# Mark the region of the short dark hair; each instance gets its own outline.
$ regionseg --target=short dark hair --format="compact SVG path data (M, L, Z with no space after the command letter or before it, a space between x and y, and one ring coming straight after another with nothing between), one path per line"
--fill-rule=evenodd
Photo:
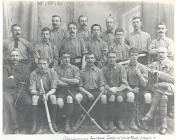
M11 32L15 26L20 27L21 29L21 25L17 24L13 24L12 26L11 24Z
M76 26L77 29L77 23L73 21L71 22L69 22L67 27L68 29L71 24L72 24Z
M100 32L101 30L101 25L97 24L93 24L91 27L91 32L92 32L94 27L97 26L100 28Z
M115 34L118 32L123 32L124 34L124 30L122 28L118 28L115 30Z
M48 65L49 63L49 59L45 57L40 57L38 60L38 62L41 60L47 61Z
M70 55L70 53L69 52L64 50L64 51L61 52L61 56L62 58L64 54L66 54Z
M139 50L137 48L133 47L134 48L130 48L129 51L129 55L132 53L139 53Z
M87 54L86 52L86 57L89 55L94 55L95 56L93 52L90 50L89 50Z
M157 26L158 27L160 25L165 25L166 28L166 24L164 22L160 22Z
M132 20L139 19L141 20L139 21L142 21L140 16L135 16L135 18L134 16Z
M116 54L117 57L117 55L115 51L111 50L109 52L108 50L107 56L111 53L112 53Z
M57 17L59 17L61 23L61 16L57 15L52 15L52 18Z
M81 16L82 17L86 17L88 22L88 17L85 15L80 15L78 18L78 24L80 21Z
M49 31L50 34L51 32L51 30L47 27L43 27L45 28L42 28L41 32L48 31Z

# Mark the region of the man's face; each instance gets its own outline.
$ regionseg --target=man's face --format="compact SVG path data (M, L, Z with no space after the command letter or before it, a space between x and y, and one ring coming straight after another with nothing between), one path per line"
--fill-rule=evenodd
M107 30L112 30L114 27L114 22L112 18L108 18L106 21L106 24Z
M80 17L79 22L80 27L81 25L81 28L86 28L87 26L88 20L86 16L82 17Z
M47 61L48 60L39 60L38 64L38 68L39 68L41 72L44 72L48 69L49 65Z
M116 60L117 58L115 53L109 53L108 56L108 64L113 65L117 64L116 63Z
M19 62L19 52L17 51L12 51L11 53L10 60L13 61L11 62L15 64Z
M137 60L139 56L139 54L135 52L131 52L130 55L130 61L133 62L137 62Z
M43 41L48 42L50 39L50 32L48 31L42 31L42 37Z
M92 30L93 37L95 37L95 38L100 36L100 33L101 31L99 26L94 26Z
M122 32L116 32L115 36L116 40L120 43L123 43L124 41L124 33Z
M135 19L133 21L133 26L134 30L138 30L141 29L142 23L139 18Z
M14 26L12 29L12 34L14 38L19 38L21 34L22 30L21 32L21 27L17 26Z
M161 61L166 59L167 57L167 49L165 48L158 48L157 52L158 56L158 59Z
M87 65L91 66L94 65L95 59L93 54L89 55L90 54L87 54L85 60Z
M70 36L76 36L77 31L77 27L73 24L70 24L68 28L68 29Z
M59 17L53 17L52 20L52 25L54 29L56 29L60 28L61 24L61 21Z
M62 63L65 64L70 64L70 54L63 54L62 59Z
M167 30L165 25L158 25L158 27L157 31L159 35L165 35L165 34Z

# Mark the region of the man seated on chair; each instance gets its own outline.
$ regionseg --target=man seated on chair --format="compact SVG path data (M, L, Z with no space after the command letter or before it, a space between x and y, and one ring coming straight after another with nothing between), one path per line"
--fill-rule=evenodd
M134 130L139 130L138 126L136 125L135 120L136 115L138 115L139 114L135 113L137 108L139 110L138 105L136 109L135 105L135 101L138 102L139 102L139 98L142 99L144 99L144 110L147 110L147 107L148 109L151 103L151 97L152 99L151 93L147 92L145 92L145 89L148 82L148 72L146 67L138 62L139 52L137 48L131 48L129 51L129 55L130 59L129 64L126 66L125 66L127 73L128 85L129 85L128 89L129 91L127 94L127 107L130 119L130 128Z
M106 66L102 68L102 69L105 79L106 82L105 87L107 91L108 101L108 107L107 112L109 130L114 128L114 120L118 120L118 126L120 130L124 130L123 120L124 116L124 108L125 106L123 100L124 96L126 91L125 91L128 85L127 80L126 70L125 70L124 66L120 65L121 64L116 64L117 55L116 52L111 52L111 51L107 53L108 58L108 62ZM118 101L117 102L117 103L114 102ZM117 117L116 119L115 116ZM117 116L115 115L119 115Z
M38 66L30 75L30 85L29 89L32 96L32 124L31 133L37 133L39 123L38 125L38 121L39 113L38 105L42 98L42 94L46 94L46 100L50 99L51 103L51 118L53 127L57 132L57 125L56 127L55 117L57 110L56 97L54 93L55 93L57 86L57 74L54 70L54 69L49 68L49 60L46 58L40 58L38 61ZM44 91L43 91L41 83L41 79L43 82Z
M19 49L15 49L10 52L10 58L6 64L3 69L4 70L3 75L3 98L4 110L3 114L8 116L4 116L4 119L7 119L7 123L5 120L5 125L8 125L13 132L11 132L16 134L19 133L20 126L17 120L18 116L17 115L17 110L19 107L23 107L25 110L25 112L23 112L25 115L25 119L27 119L27 113L31 104L31 100L27 90L29 85L29 66L28 68L26 63L20 61L20 54Z
M59 107L59 113L58 113L60 116L64 114L63 110L63 108L66 114L65 132L67 133L71 133L72 132L71 125L71 120L74 113L74 106L73 97L70 95L69 95L67 90L69 90L74 94L76 99L80 97L81 96L78 92L78 87L80 80L80 74L79 69L77 66L70 64L70 54L67 52L62 52L61 57L61 61L62 61L61 65L56 68L56 69L58 76L58 88L56 93L57 99L57 103Z
M100 92L104 91L104 85L105 83L103 74L101 70L94 65L95 59L94 55L92 52L88 52L90 53L86 54L85 61L86 59L86 64L85 68L80 71L80 77L81 79L80 84L80 88L79 88L82 94L82 100L80 100L80 102L83 101L89 102L89 103L93 101L99 96ZM106 95L102 95L100 101L100 106L98 106L100 110L100 114L99 114L101 118L100 117L101 124L104 129L108 129L107 125L105 121L106 111L107 101L107 97Z
M160 114L161 124L159 131L160 134L166 134L167 132L167 110L168 100L174 99L173 94L174 96L174 65L173 61L169 60L169 59L167 56L167 48L163 47L159 47L157 50L158 57L158 61L154 62L153 63L149 65L149 67L153 73L158 73L158 81L154 86L154 94L151 106L149 110L146 114L144 118L142 118L143 123L144 122L147 122L151 120L153 117L153 115L157 108L157 106Z

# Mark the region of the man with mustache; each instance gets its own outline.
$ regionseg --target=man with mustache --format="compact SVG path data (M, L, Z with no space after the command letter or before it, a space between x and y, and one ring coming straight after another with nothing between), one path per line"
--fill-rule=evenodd
M161 123L159 131L160 134L166 134L168 126L167 125L167 120L168 106L167 108L169 102L174 102L174 65L173 61L169 60L167 53L167 48L162 46L162 47L157 48L158 60L159 61L154 62L151 64L149 64L149 67L153 73L157 73L159 74L158 79L158 83L155 83L153 86L153 93L154 93L151 106L149 110L146 114L145 117L142 118L143 123L145 124L152 120L154 113L155 112L157 107L160 114L160 121Z
M61 49L61 54L63 50L64 51L65 51L69 53L70 55L71 60L70 58L70 60L71 64L75 65L79 67L80 70L82 66L82 62L84 61L84 56L87 52L87 47L86 49L85 41L81 38L77 36L77 24L74 22L70 22L68 25L68 27L69 37L63 41L63 43Z
M106 49L109 51L107 43L103 40L101 38L101 26L98 24L93 24L91 27L91 31L92 35L91 37L87 43L87 47L88 51L92 52L94 54L95 60L95 66L96 64L96 67L99 62L103 54L103 50Z
M58 75L58 84L59 86L56 92L57 102L57 103L59 107L59 114L61 119L64 114L63 110L64 112L65 110L66 120L65 125L65 129L64 129L66 133L71 133L72 131L71 126L73 118L74 112L74 106L73 97L69 95L68 90L67 92L68 88L74 95L77 100L78 97L79 99L81 95L78 90L78 85L80 81L80 75L79 68L76 66L70 64L70 54L67 52L62 52L61 58L62 62L62 64L56 68L56 71ZM78 106L76 110L78 110L80 109Z
M49 67L49 62L48 58L42 58L42 57L38 59L38 63L37 66L38 66L30 75L30 84L29 88L32 98L32 123L31 132L32 134L37 133L37 132L39 128L39 103L41 103L43 98L42 94L46 94L46 100L48 100L49 99L51 103L51 119L54 130L57 131L56 118L57 107L56 100L55 92L57 87L57 74L55 70L50 68ZM43 84L43 88L45 89L42 89L41 80L42 78Z
M51 31L51 40L58 50L56 50L60 52L61 45L63 40L67 38L68 36L68 35L67 31L61 28L62 20L61 22L61 17L58 15L53 15L52 18L52 23L53 29Z
M16 134L20 133L20 127L18 121L18 114L19 114L25 118L22 119L26 120L30 118L28 118L29 114L29 109L31 104L31 100L29 94L28 95L29 77L29 68L25 63L20 61L20 50L17 48L10 52L10 59L7 64L8 65L4 65L3 80L3 106L4 112L3 110L4 116L4 120L5 118L4 125L5 125L12 130L12 133ZM21 112L20 112L16 109L19 108L25 109Z
M24 61L27 64L31 61L33 57L32 56L32 44L28 41L27 40L22 38L21 36L22 30L21 26L18 24L13 24L11 27L12 37L9 38L3 41L3 58L4 62L7 62L9 57L10 57L10 53L14 48L18 48L19 50L19 57L20 61Z
M174 43L172 39L166 36L166 33L167 29L165 24L163 23L159 23L157 27L158 36L159 37L153 40L152 41L149 47L149 52L151 59L150 61L153 62L157 60L157 51L158 47L164 46L163 47L167 48L168 52L168 57L172 60L173 60L174 48Z
M52 67L57 65L58 64L59 56L59 52L56 46L52 43L50 39L51 35L51 32L49 28L47 27L43 27L45 28L42 28L41 32L42 42L40 44L36 44L35 48L34 49L34 56L36 64L38 64L38 60L41 58L47 58L49 62L49 67Z
M114 40L114 35L115 31L114 26L114 21L113 16L112 18L111 16L107 18L106 21L106 25L107 29L104 33L103 31L102 38L105 42L106 42L108 46L111 46Z
M79 37L80 37L86 42L90 36L90 31L89 31L87 26L88 22L88 17L84 15L80 15L78 19L78 23L80 27L78 30L77 35Z
M147 55L148 49L149 46L151 42L151 38L149 33L142 31L141 26L142 28L142 22L140 17L133 17L133 19L132 19L134 31L131 33L129 35L128 39L130 43L130 47L133 47L131 48L136 47L139 51L139 53L146 53L146 55ZM148 56L145 56L144 57L140 57L139 60L140 63L144 64L148 64Z

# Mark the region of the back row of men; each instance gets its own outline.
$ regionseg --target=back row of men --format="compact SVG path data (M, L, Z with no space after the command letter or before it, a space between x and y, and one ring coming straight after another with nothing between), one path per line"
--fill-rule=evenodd
M123 117L124 110L128 110L130 121L130 128L134 130L139 130L135 123L135 97L139 92L144 98L145 102L144 109L145 115L142 121L146 129L148 128L146 122L152 119L153 115L158 105L161 113L161 122L160 133L164 135L167 131L167 105L168 97L173 96L173 62L167 58L173 57L172 53L173 41L165 36L166 28L165 24L158 24L158 31L159 37L150 44L150 35L140 30L142 23L139 17L133 17L134 32L129 36L130 47L125 44L124 31L120 28L116 28L114 35L112 28L113 20L112 16L106 20L108 30L101 35L101 26L97 24L91 25L91 36L86 28L87 16L80 16L79 21L82 30L77 33L77 27L76 23L72 22L68 24L69 37L66 37L66 32L60 28L61 18L58 16L53 16L52 19L54 29L52 32L46 27L42 29L42 42L34 47L31 46L29 42L20 37L21 31L21 27L16 24L12 25L12 38L4 42L4 64L7 77L4 81L7 85L7 93L4 89L4 98L6 106L10 109L11 115L8 115L12 121L14 132L18 132L19 126L17 122L16 113L14 106L14 102L29 106L32 106L32 124L31 133L35 133L37 130L38 103L42 94L40 80L43 79L44 89L46 93L46 97L50 99L52 108L51 115L53 126L57 131L57 125L55 119L57 114L66 114L65 131L71 133L71 119L75 111L79 111L79 106L74 110L74 98L68 94L67 90L70 89L78 102L89 101L93 100L104 90L104 94L101 96L100 117L101 125L106 129L113 129L114 125L114 120L119 120L117 122L119 129L124 130ZM148 71L154 73L159 73L158 79L158 83L152 84L148 81L153 81L148 76ZM21 82L25 82L26 87L24 93L18 97L13 93L18 91ZM125 67L115 63L121 61L130 59L129 64ZM151 64L149 69L136 61L138 60L145 64L152 61L157 61ZM139 57L139 53L147 53L145 57ZM29 89L31 97L29 95L27 89ZM127 103L127 107L124 103L124 99ZM95 66L102 68L101 70ZM106 119L108 114L108 122ZM106 39L107 43L102 38ZM66 112L62 113L64 109ZM29 73L31 73L29 78ZM30 83L28 82L30 78ZM58 111L61 113L56 113Z
M36 45L33 45L26 40L20 37L22 30L20 25L15 24L11 26L12 37L4 41L4 59L8 59L9 52L15 48L19 48L20 52L20 59L23 61L30 60L34 60L36 64L40 57L48 58L51 65L55 65L60 64L60 60L59 56L61 53L61 51L68 51L71 56L71 63L77 65L80 69L82 60L85 66L84 56L89 50L95 54L96 63L100 68L104 66L106 62L106 55L108 51L112 50L116 52L118 61L123 61L129 59L128 52L129 48L136 47L139 51L139 53L144 53L147 55L138 59L143 64L147 64L152 62L156 60L156 49L160 46L167 48L169 58L173 59L173 53L174 45L172 39L166 37L166 33L167 29L165 23L160 23L157 28L158 32L158 37L152 41L149 33L145 32L141 30L142 22L140 17L134 17L132 21L133 22L134 32L130 33L125 39L124 30L121 28L114 29L114 21L112 17L108 17L106 20L106 24L107 30L102 33L101 30L101 26L98 24L93 24L91 27L91 33L87 27L88 19L86 16L82 15L78 18L78 22L80 27L79 30L75 22L70 22L68 25L68 32L61 28L61 17L57 15L52 15L52 21L53 29L51 30L45 26L41 31L42 42Z

